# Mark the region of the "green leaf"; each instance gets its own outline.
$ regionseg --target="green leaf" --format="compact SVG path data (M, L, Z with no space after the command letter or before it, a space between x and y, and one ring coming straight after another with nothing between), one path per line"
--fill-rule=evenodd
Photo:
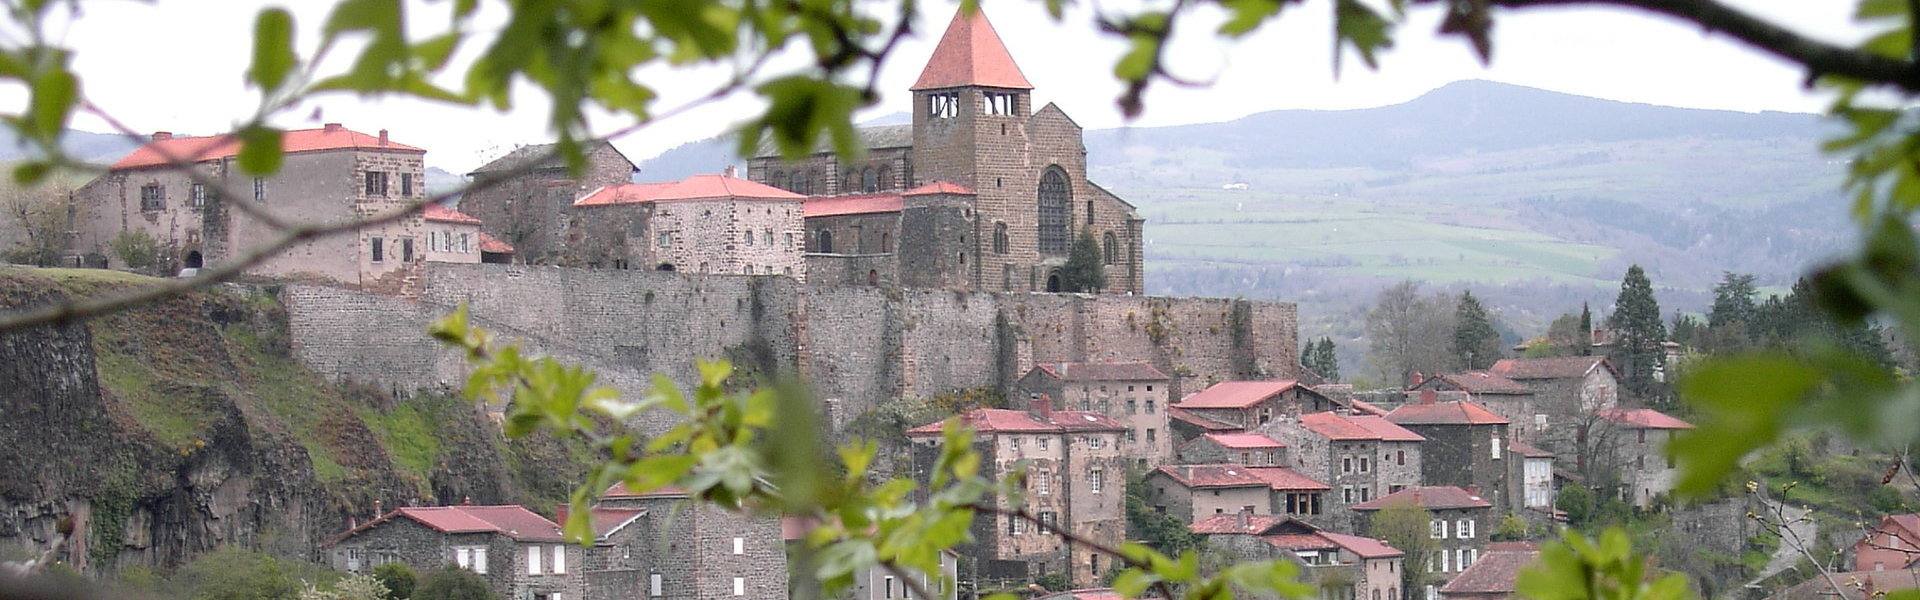
M49 69L36 78L32 87L27 133L50 150L54 150L54 144L65 129L67 118L78 101L77 79L62 66Z
M1389 31L1389 22L1375 10L1356 0L1336 0L1335 27L1336 34L1334 64L1336 75L1340 69L1341 45L1350 46L1370 69L1377 69L1376 51L1392 47Z
M1677 457L1680 472L1675 491L1680 494L1703 495L1712 491L1726 475L1734 471L1740 459L1753 450L1777 440L1789 410L1807 396L1821 380L1820 373L1800 361L1778 355L1746 355L1712 360L1692 370L1681 383L1680 395L1699 410L1701 418L1696 429L1677 436L1669 445L1669 451Z
M240 130L238 134L241 146L238 156L238 164L242 172L252 176L259 177L271 175L277 172L281 165L283 157L282 131L261 125L251 125Z
M276 7L261 11L255 22L253 60L247 74L248 80L270 92L280 89L285 83L296 62L293 46L293 17L284 9Z

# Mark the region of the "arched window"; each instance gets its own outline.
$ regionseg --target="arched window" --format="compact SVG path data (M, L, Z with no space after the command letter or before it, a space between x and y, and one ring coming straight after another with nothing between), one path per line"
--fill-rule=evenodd
M839 193L844 194L854 193L857 188L857 174L855 170L850 169L845 172L839 192Z
M863 193L876 193L879 188L877 172L870 167L862 170L862 185L861 189Z
M878 171L878 184L880 189L894 189L891 168L888 166L881 166Z
M832 242L832 237L831 232L825 229L818 230L816 241L817 243L814 251L820 253L833 253Z
M997 222L995 226L993 237L993 249L996 254L1007 254L1009 243L1008 228L1007 224L1003 222Z
M1119 249L1116 235L1112 232L1106 232L1104 235L1103 252L1104 264L1109 265L1113 265L1117 263Z
M770 185L776 186L780 186L787 183L784 173L779 171L773 171L767 178L766 182Z
M1069 248L1068 225L1068 201L1072 194L1067 178L1063 170L1056 166L1048 168L1039 182L1037 215L1038 227L1038 249L1041 254L1065 254Z
M810 178L804 173L800 171L796 171L791 174L789 184L789 190L799 194L806 195L810 195Z

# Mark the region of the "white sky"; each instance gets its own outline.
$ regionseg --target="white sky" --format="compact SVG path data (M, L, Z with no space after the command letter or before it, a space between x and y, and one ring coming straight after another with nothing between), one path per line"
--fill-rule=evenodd
M1602 98L1676 106L1741 110L1819 111L1826 102L1803 89L1804 74L1783 62L1663 17L1614 9L1542 9L1498 14L1493 65L1482 67L1464 40L1434 36L1438 15L1431 4L1416 11L1376 73L1349 55L1337 79L1332 68L1330 0L1308 0L1261 31L1235 44L1211 36L1213 15L1199 14L1182 23L1185 34L1174 46L1177 72L1190 79L1213 81L1203 89L1156 86L1136 127L1220 121L1268 110L1361 108L1404 102L1445 83L1466 79L1486 79ZM160 0L155 4L92 1L62 35L75 49L87 96L134 130L204 135L225 131L258 103L241 79L250 53L252 16L262 4L291 5L300 19L299 43L316 44L327 1ZM522 93L515 111L504 113L411 101L372 101L350 96L329 96L275 120L293 129L334 121L367 133L389 128L395 140L429 149L427 163L459 174L519 144L550 141L542 107ZM987 13L1035 89L1036 106L1055 101L1086 128L1127 126L1114 101L1120 90L1110 69L1122 46L1092 31L1086 0L1060 24L1047 19L1037 0L985 1ZM755 109L750 99L734 99L660 122L615 144L637 162L683 143L719 134ZM898 49L882 73L883 104L867 113L873 117L906 110L909 88L955 9L949 0L924 1L918 38ZM1861 36L1849 19L1850 2L1832 0L1728 0L1820 38L1844 42ZM642 75L667 94L659 108L669 108L711 87L715 74L661 71ZM448 1L412 5L411 21L422 31L448 11ZM18 107L20 92L0 88L0 107ZM108 131L99 120L83 116L74 123L81 130ZM598 120L607 129L626 124L614 118ZM883 0L861 0L881 9L890 5Z

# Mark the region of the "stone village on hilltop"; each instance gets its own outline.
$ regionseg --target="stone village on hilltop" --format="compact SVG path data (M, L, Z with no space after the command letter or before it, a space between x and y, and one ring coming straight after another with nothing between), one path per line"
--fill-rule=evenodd
M1114 561L1049 534L1053 528L1115 547L1126 538L1127 476L1142 473L1151 509L1182 521L1224 556L1297 561L1327 600L1503 598L1530 549L1489 540L1505 515L1552 524L1556 482L1610 472L1621 498L1645 507L1670 490L1674 469L1660 449L1686 422L1622 401L1616 370L1602 357L1503 360L1490 369L1415 380L1404 396L1363 396L1299 368L1291 304L1142 298L1142 219L1130 204L1088 180L1081 129L1054 104L1033 109L1030 85L984 15L956 16L915 85L912 124L863 128L866 157L852 162L825 150L791 163L762 150L742 178L731 172L660 183L629 183L636 167L609 144L589 149L584 173L571 174L541 146L521 148L474 171L478 188L455 209L434 204L407 218L299 243L253 268L255 274L318 283L289 291L296 353L321 373L394 385L456 379L460 364L432 346L373 327L415 328L440 307L471 301L478 321L530 339L530 346L601 369L611 381L745 346L813 379L834 427L888 399L979 387L996 388L1020 406L961 414L992 476L1026 468L1026 505L1045 527L1002 516L981 518L942 576L973 589L1020 587L1051 574L1077 589L1101 586ZM553 514L522 506L409 506L362 515L317 550L336 569L361 573L393 561L424 570L451 563L484 575L502 598L552 600L787 598L785 542L805 533L805 523L762 521L690 505L674 490L637 494L614 488L593 508L594 544L564 544ZM232 140L160 134L75 193L74 262L121 268L114 241L137 231L158 241L161 265L197 269L235 260L275 232L221 199L247 197L286 219L321 222L366 217L425 200L423 149L334 125L286 133L284 168L272 178L239 177ZM1376 513L1401 502L1430 510L1434 554L1414 557L1366 534ZM1107 285L1092 296L1058 296L1070 246L1083 233L1096 239ZM939 451L941 422L909 428L912 469L923 474ZM862 600L910 598L906 584L878 570L861 579L853 595ZM1406 560L1427 561L1440 581L1423 589L1400 589ZM173 168L182 159L217 188L209 188ZM569 270L483 263L587 267Z

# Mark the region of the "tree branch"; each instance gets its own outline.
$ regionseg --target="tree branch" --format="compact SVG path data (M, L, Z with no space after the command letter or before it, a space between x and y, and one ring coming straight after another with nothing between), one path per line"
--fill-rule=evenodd
M1153 564L1137 561L1116 549L1070 532L1064 529L1057 523L1050 524L1041 520L1036 516L1019 509L1004 509L980 503L962 506L980 513L1004 515L1028 522L1051 534L1059 537L1070 544L1078 544L1086 546L1097 552L1113 557L1133 568L1151 569ZM1158 581L1153 584L1154 589L1161 592L1163 598L1171 599L1176 597L1170 584L1164 581ZM1070 574L1071 564L1068 568Z

